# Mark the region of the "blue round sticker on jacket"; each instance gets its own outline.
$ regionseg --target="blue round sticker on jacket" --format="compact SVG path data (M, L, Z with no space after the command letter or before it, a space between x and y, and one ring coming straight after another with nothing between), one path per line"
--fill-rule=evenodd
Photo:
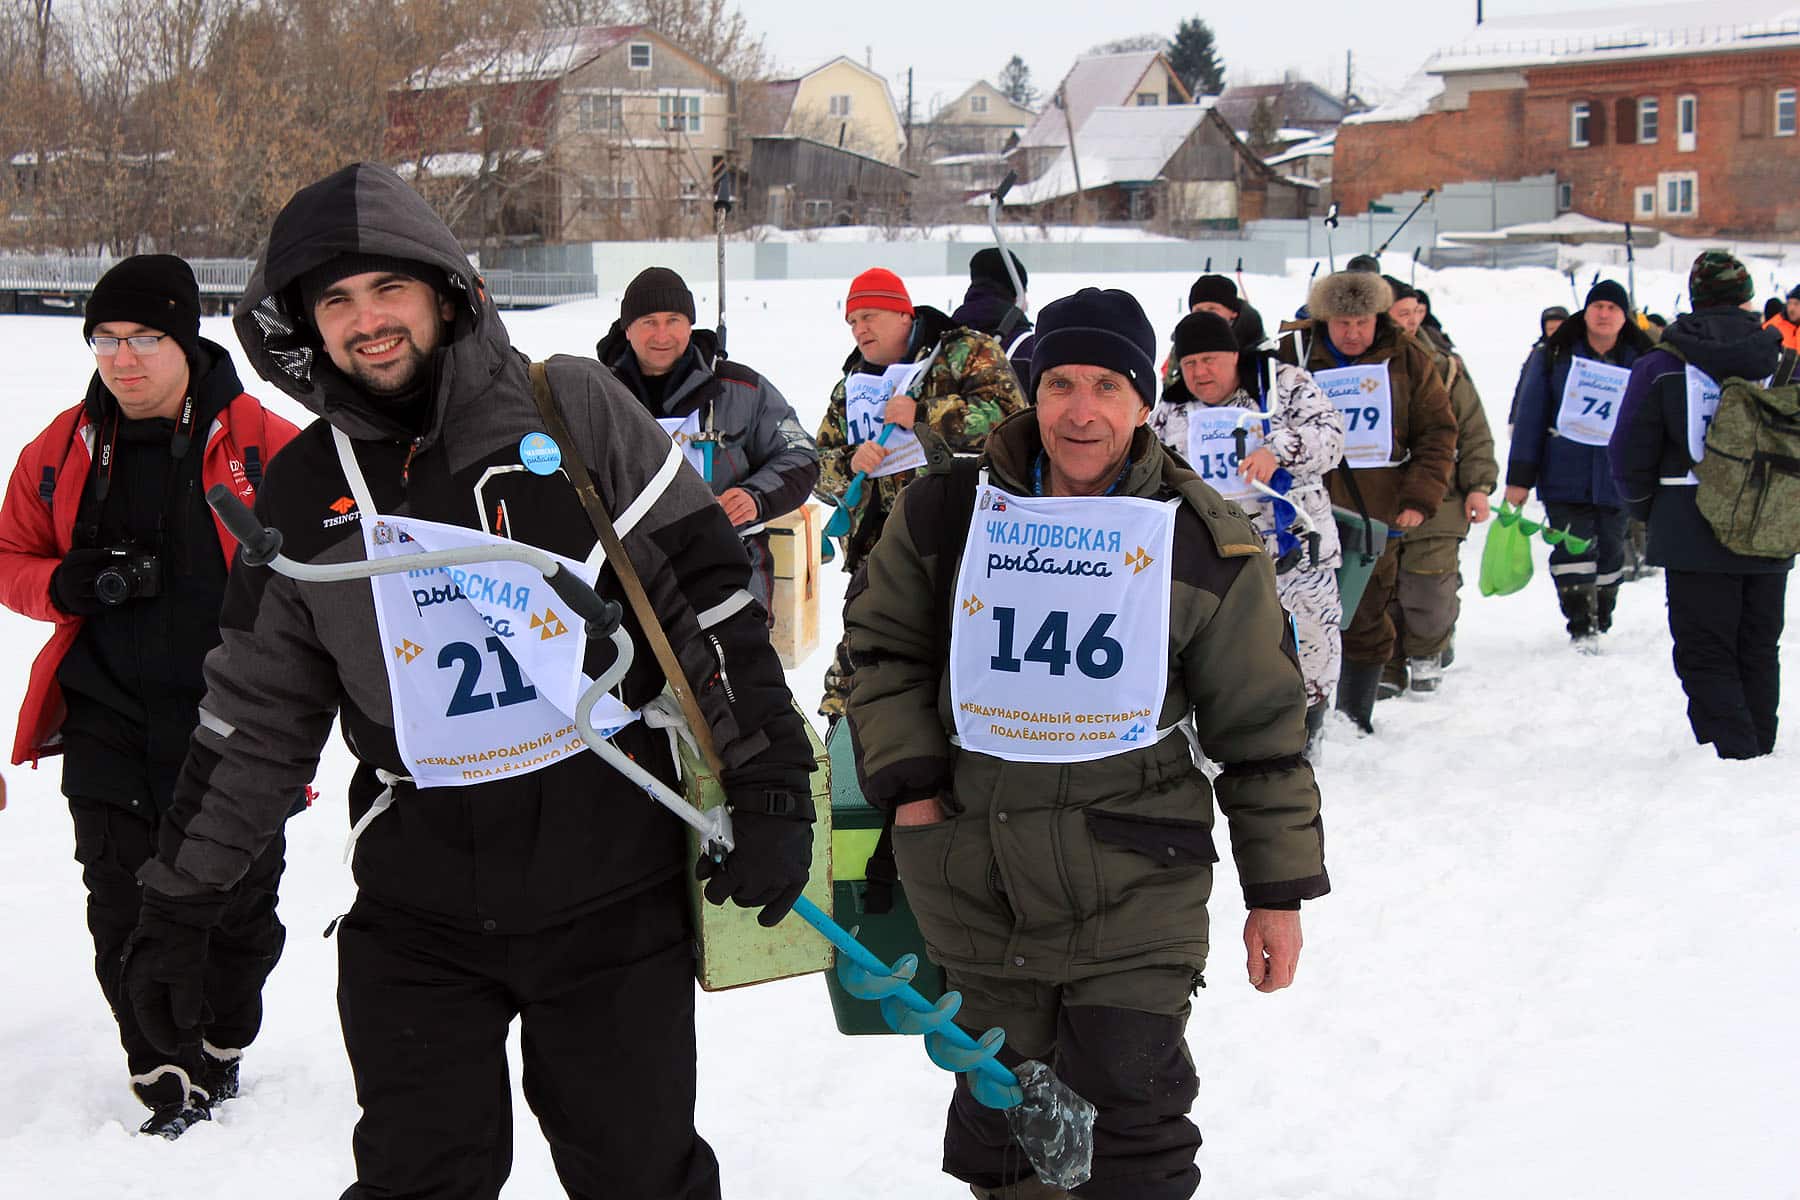
M554 440L543 432L534 432L524 436L519 443L520 462L529 470L541 476L548 476L558 471L561 463L561 452Z

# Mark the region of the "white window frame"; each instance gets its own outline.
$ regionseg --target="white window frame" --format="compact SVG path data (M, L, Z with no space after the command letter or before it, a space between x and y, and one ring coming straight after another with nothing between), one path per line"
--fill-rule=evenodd
M1639 97L1636 107L1636 140L1638 144L1653 144L1658 141L1660 134L1660 103L1658 97Z
M852 94L834 94L828 97L828 115L833 118L848 118L852 115L853 105Z
M481 134L485 125L485 117L484 104L480 101L474 101L469 106L466 121L465 133L469 135Z
M1577 101L1570 104L1569 145L1575 148L1584 148L1591 145L1592 104L1587 101Z
M1658 189L1654 186L1639 186L1634 189L1634 199L1633 210L1636 218L1654 218L1657 214L1657 199Z
M969 113L978 115L987 113L989 98L985 95L977 94L969 97Z
M1795 136L1800 120L1800 99L1797 99L1797 90L1793 88L1784 88L1775 90L1773 100L1773 117L1772 132L1773 136ZM1785 104L1786 110L1786 124L1783 128L1783 110Z
M802 219L807 225L822 224L830 220L833 210L833 202L828 199L809 199L802 202Z
M1698 216L1698 172L1665 172L1658 175L1657 191L1659 215L1665 218L1689 219Z
M648 42L633 42L628 44L628 69L647 71L653 67L653 55L652 44Z
M1693 152L1697 146L1698 118L1698 97L1692 94L1684 94L1677 97L1677 119L1676 124L1678 152Z
M684 95L680 93L663 93L658 96L658 128L665 131L686 132L692 134L700 133L702 129L702 108L700 95Z
M577 131L587 133L613 133L622 132L624 127L622 97L615 93L585 93L577 96Z
M1161 97L1155 92L1139 92L1135 94L1136 107L1148 107L1161 106Z

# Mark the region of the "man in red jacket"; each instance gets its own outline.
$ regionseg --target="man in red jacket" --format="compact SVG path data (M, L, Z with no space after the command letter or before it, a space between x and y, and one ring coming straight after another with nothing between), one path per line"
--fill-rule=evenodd
M192 731L201 720L202 661L219 640L218 615L235 543L203 502L206 489L221 482L252 504L265 464L299 431L244 393L227 351L199 336L200 294L189 264L170 255L142 255L123 260L101 277L87 305L83 331L97 359L85 399L60 415L21 454L0 509L0 601L21 614L54 623L54 632L33 666L13 750L14 764L64 754L63 787L75 823L75 856L82 865L97 977L119 1025L136 1095L154 1111L141 1131L173 1138L237 1091L238 1057L261 1025L261 986L280 954L285 933L275 914L275 885L283 865L279 839L252 870L260 885L247 890L212 942L204 998L213 1016L199 1036L186 1043L140 1027L119 990L121 956L140 913L136 871L153 853Z

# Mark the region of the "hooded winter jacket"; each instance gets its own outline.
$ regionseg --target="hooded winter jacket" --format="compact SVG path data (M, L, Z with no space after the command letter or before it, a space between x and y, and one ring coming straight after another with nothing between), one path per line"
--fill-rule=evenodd
M20 454L0 514L0 603L27 616L55 623L54 632L32 666L12 751L14 764L61 753L66 704L58 673L89 622L61 611L50 600L49 579L74 544L79 513L87 499L96 438L118 413L117 404L96 373L83 402L63 412ZM254 503L265 466L299 431L243 391L228 353L218 345L202 339L201 348L212 364L193 380L195 444L176 472L178 507L170 510L180 541L177 559L191 564L188 578L223 576L235 556L237 542L204 504L204 492L223 483L248 504ZM184 589L101 616L111 628L99 641L139 643L150 657L131 655L131 686L95 657L82 669L101 703L111 694L116 734L128 737L154 723L178 762L200 693L199 663L216 641L217 586L209 586L210 604ZM157 446L145 458L167 460L168 452ZM156 516L152 511L123 514L126 521ZM108 652L89 637L93 656ZM160 476L148 485L154 493L163 490Z
M880 809L941 796L948 820L894 829L895 859L935 961L985 976L1055 980L1150 964L1205 965L1215 794L1183 735L1106 758L1070 764L1015 762L956 748L948 666L950 605L975 503L977 463L936 463L906 492L847 600L846 631L857 668L848 713L864 795ZM1248 520L1139 428L1120 495L1184 501L1175 519L1167 690L1157 728L1190 719L1204 755L1224 765L1216 785L1247 907L1289 907L1327 893L1317 787L1304 757L1306 697L1289 624L1277 599L1273 568ZM1020 415L996 430L982 459L995 486L1029 495L1032 465L1041 448L1035 415Z
M915 428L922 440L941 441L953 454L979 454L989 432L1007 417L1026 407L1021 388L1001 345L988 335L957 325L936 308L917 306L906 362L918 362L936 356L915 394L920 403ZM846 380L853 373L881 374L886 368L867 364L859 351L852 351L843 364L844 378L835 387L817 437L821 473L815 493L828 505L836 505L855 473L850 465L856 447L847 437ZM845 570L854 572L875 542L902 489L919 473L911 470L873 479L864 487L846 547Z
M1522 377L1506 472L1506 485L1535 489L1542 501L1616 508L1622 506L1607 463L1606 447L1586 444L1558 436L1554 428L1574 356L1629 368L1654 345L1635 324L1627 320L1613 349L1602 358L1589 347L1583 311L1573 315L1533 354Z
M1343 366L1387 363L1392 400L1393 433L1390 466L1354 469L1354 494L1342 464L1327 475L1327 486L1333 503L1353 511L1359 508L1355 497L1359 495L1370 515L1391 525L1402 510L1411 509L1429 519L1439 508L1455 470L1456 425L1445 387L1425 347L1382 314L1377 317L1375 340L1364 353L1350 358L1339 353L1329 340L1327 321L1308 320L1283 326L1283 333L1298 331L1309 343L1305 366L1310 373ZM1282 338L1282 356L1292 362L1294 339Z
M1719 384L1732 377L1762 381L1775 371L1782 348L1777 332L1760 326L1755 315L1736 308L1708 308L1681 315L1666 329L1661 345L1636 361L1607 453L1619 496L1633 515L1648 522L1647 559L1669 570L1726 573L1771 573L1789 570L1794 560L1738 555L1722 546L1696 504L1697 484L1686 482L1694 465L1688 442L1686 367L1691 364Z
M965 294L963 302L949 317L953 323L999 338L1000 327L1014 304L1010 292L989 281L978 280L971 283ZM1032 351L1035 345L1035 331L1031 320L1022 314L1002 343L1023 394L1029 386ZM1027 395L1028 404L1033 399Z
M385 661L397 651L381 641L369 582L303 583L261 568L234 572L222 610L222 645L207 660L202 718L157 855L139 874L146 886L175 897L204 897L230 888L280 826L288 801L312 772L335 714L358 765L350 785L350 816L362 819L393 777L392 804L356 840L352 871L362 895L459 928L517 934L552 927L675 876L686 863L684 826L592 754L575 754L539 770L452 788L418 788L405 781ZM387 168L357 163L298 193L279 214L235 320L257 371L323 418L296 439L268 472L257 515L285 535L284 553L299 561L353 562L365 559L361 511L336 447L342 434L378 511L477 529L585 561L597 539L567 477L522 469L521 439L543 432L524 357L512 347L498 313L453 236L419 196ZM806 738L748 587L748 562L721 509L669 439L608 371L593 359L553 356L547 372L575 444L561 451L582 456L692 685L726 767L726 787L804 792L811 763ZM409 427L331 364L306 314L297 314L296 281L309 270L344 254L398 257L432 266L447 277L453 317L426 369L423 426ZM620 692L634 709L662 691L663 678L633 618L625 623L639 652ZM667 735L634 723L614 741L658 773L669 773ZM585 671L596 676L612 656L604 643L587 647ZM616 599L620 590L608 569L599 586Z
M685 419L698 411L703 435L713 439L712 471L708 482L715 497L732 488L741 488L757 502L756 520L738 529L752 566L751 591L768 610L773 587L773 569L764 522L797 509L807 500L819 476L818 449L783 396L765 376L723 357L714 330L694 329L687 352L672 366L666 392L654 395L641 373L621 320L616 322L596 347L597 356L633 393L654 418Z

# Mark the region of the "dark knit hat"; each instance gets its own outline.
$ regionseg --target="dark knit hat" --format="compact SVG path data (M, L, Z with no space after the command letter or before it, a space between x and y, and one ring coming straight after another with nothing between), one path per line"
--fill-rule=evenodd
M1365 254L1359 254L1351 258L1344 267L1344 271L1377 274L1381 273L1378 257Z
M1632 311L1630 299L1624 287L1615 280L1603 279L1591 287L1583 302L1584 309L1598 301L1609 302L1628 314Z
M132 255L114 265L97 282L85 305L83 337L90 337L95 326L107 322L131 322L169 335L192 361L198 357L200 305L198 286L190 265L179 257L161 254Z
M878 267L866 270L853 279L847 294L844 310L845 315L863 309L882 309L910 315L914 312L914 307L904 283L893 271Z
M994 246L980 250L972 256L969 265L971 283L986 281L996 284L1001 290L1017 299L1018 295L1015 291L1000 250ZM1029 278L1025 267L1016 254L1007 252L1017 273L1020 288L1029 288Z
M1724 251L1708 250L1697 256L1690 270L1689 279L1690 304L1695 309L1714 307L1737 307L1752 299L1754 284L1749 272L1742 262Z
M1031 359L1030 393L1035 398L1041 377L1051 367L1075 364L1103 367L1119 372L1131 379L1146 407L1154 404L1157 380L1154 363L1156 340L1152 325L1136 299L1124 290L1085 288L1075 294L1049 303L1041 312Z
M302 274L296 283L302 308L298 316L310 323L317 304L324 292L339 281L354 275L378 272L395 274L423 282L430 286L441 296L449 295L448 279L441 269L420 261L378 254L347 253L336 256Z
M1223 275L1209 274L1199 277L1191 287L1188 297L1188 306L1191 311L1199 303L1214 303L1228 308L1235 313L1242 312L1242 301L1232 280Z
M1413 287L1393 276L1384 274L1383 278L1388 284L1393 294L1393 304L1405 299L1419 299L1419 294Z
M1191 313L1180 321L1175 328L1173 338L1173 353L1177 363L1189 355L1213 352L1238 352L1240 348L1230 323L1215 313L1201 311Z
M1783 313L1785 309L1785 302L1780 298L1771 297L1764 302L1763 315L1765 321L1769 320L1779 314Z
M665 267L650 267L640 272L628 285L623 295L620 318L622 324L628 326L641 317L655 313L671 312L685 315L692 324L696 319L696 308L691 291L681 276L673 270Z
M1800 285L1797 285L1787 293L1785 298L1788 300L1800 300Z

